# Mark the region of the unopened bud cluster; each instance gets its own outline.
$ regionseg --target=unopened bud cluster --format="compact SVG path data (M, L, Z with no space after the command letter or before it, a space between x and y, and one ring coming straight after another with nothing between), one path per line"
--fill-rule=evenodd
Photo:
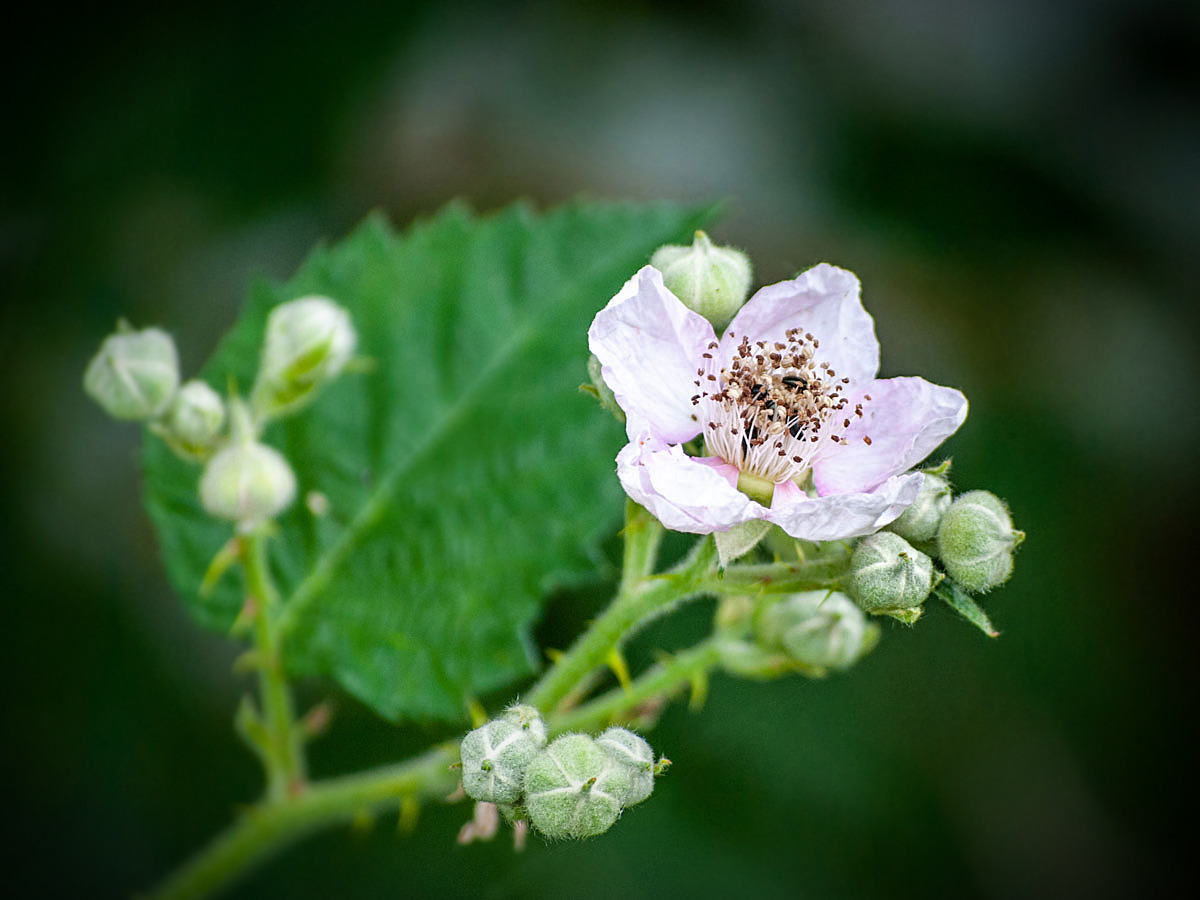
M927 470L916 502L884 530L862 539L853 552L845 582L846 591L862 609L870 613L888 615L910 624L920 617L923 603L945 577L969 593L983 593L1005 582L1013 571L1013 553L1025 536L1014 528L1007 506L991 492L975 490L954 498L946 476L947 462L932 470Z
M645 800L652 792L657 768L651 748L645 740L627 729L613 726L596 738L578 733L565 734L548 743L546 727L537 711L527 706L512 706L501 716L468 733L460 745L463 789L474 800L495 803L509 820L526 820L546 837L582 839L606 832L625 808Z
M326 297L306 297L277 306L268 317L258 373L249 405L235 398L225 400L205 382L195 378L181 385L178 355L172 336L155 327L137 332L124 323L105 340L84 374L84 388L113 418L142 421L182 459L206 464L198 489L202 505L211 515L236 522L240 528L251 528L278 515L294 501L297 485L291 467L283 456L258 440L262 426L271 419L298 411L346 367L358 341L347 311Z

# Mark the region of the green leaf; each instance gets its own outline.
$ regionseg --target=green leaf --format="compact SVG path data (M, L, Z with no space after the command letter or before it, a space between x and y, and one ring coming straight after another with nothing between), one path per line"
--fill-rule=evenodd
M276 304L307 294L324 294L349 308L360 337L360 352L375 362L368 372L342 375L304 412L270 426L263 439L284 453L296 469L301 499L279 520L280 534L270 543L270 562L286 602L281 622L287 665L294 672L329 676L385 716L459 718L469 696L498 689L533 670L537 657L527 634L548 588L590 570L597 540L613 527L621 507L613 459L623 440L620 426L577 389L587 378L586 330L595 313L662 243L682 241L706 219L706 212L675 207L577 203L540 217L521 205L487 218L454 207L398 236L379 218L369 220L339 245L315 251L287 285L256 283L240 320L203 371L210 385L252 385L267 312ZM211 561L231 535L231 526L206 518L195 497L199 470L178 461L157 439L146 436L146 498L172 581L199 622L227 631L241 606L241 584L231 575L202 595L199 589ZM302 500L312 490L326 495L329 512L317 518Z
M966 620L978 628L991 638L999 637L999 632L994 628L988 616L972 597L956 584L947 578L934 588L934 593Z

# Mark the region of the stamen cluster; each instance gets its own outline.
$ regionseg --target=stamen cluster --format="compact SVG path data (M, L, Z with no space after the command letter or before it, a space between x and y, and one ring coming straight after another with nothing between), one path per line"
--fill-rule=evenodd
M839 376L829 363L816 361L820 343L813 335L795 328L787 330L785 342L750 341L745 335L736 345L728 362L717 369L720 345L715 340L708 344L694 383L698 391L690 400L702 412L703 434L709 451L743 471L777 484L803 473L822 441L842 442L853 417L863 417L863 403L855 403L852 410L844 392L851 379ZM736 340L732 332L725 340Z

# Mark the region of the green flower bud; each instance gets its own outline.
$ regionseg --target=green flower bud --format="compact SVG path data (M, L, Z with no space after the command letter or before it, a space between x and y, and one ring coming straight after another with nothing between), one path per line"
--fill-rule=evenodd
M106 339L87 367L83 382L86 393L99 403L110 416L124 420L148 420L158 417L167 410L179 385L179 362L174 340L157 327L134 332L124 324L119 331Z
M951 491L948 481L939 475L926 472L916 501L886 528L911 543L923 543L931 541L936 537L940 522L951 502Z
M785 652L793 660L812 668L842 670L848 668L875 646L879 637L879 627L868 621L861 610L844 593L816 590L787 595L768 606L761 613L756 624L760 641L767 647Z
M717 643L721 666L728 673L738 677L760 680L773 680L796 672L796 667L791 659L781 652L768 650L761 646L756 642L729 637L725 637Z
M189 459L202 459L213 447L225 421L225 408L220 396L207 384L199 380L190 380L180 388L167 414L163 436L177 453Z
M244 528L249 528L274 517L294 501L296 493L296 479L286 459L274 449L259 443L247 409L239 400L231 404L231 440L207 462L200 483L200 496L203 507L213 516L234 521Z
M1025 538L1024 532L1015 531L1007 506L997 497L988 491L970 491L956 498L943 518L937 536L938 554L949 576L962 587L970 592L985 592L1005 582L1013 572L1013 551Z
M460 750L463 786L467 794L477 800L509 805L516 804L522 795L527 767L541 748L536 736L515 722L502 718L491 721L467 734L461 743Z
M273 309L268 318L258 377L253 392L253 409L265 419L294 412L313 399L318 389L339 374L354 353L357 337L347 311L328 298L311 296L284 303Z
M709 320L718 334L723 331L747 299L752 281L751 264L745 254L733 248L715 246L703 231L697 231L692 246L668 245L659 248L651 258L650 264L662 272L665 284L686 306Z
M931 558L915 549L902 538L890 532L879 532L862 539L851 558L846 587L849 594L861 608L871 613L889 615L909 623L914 622L920 615L921 605L929 595L934 585L934 572Z
M545 747L547 742L547 729L539 711L533 706L516 704L507 708L502 716L503 719L519 726L533 739L538 749Z
M609 727L595 742L612 759L629 770L630 778L630 791L621 801L622 806L631 806L641 802L650 796L654 787L654 754L649 744L638 735L622 727Z
M614 761L591 737L579 733L560 736L533 759L525 773L525 806L532 825L547 837L580 839L600 834L608 830L620 815L623 799L632 793L630 769Z

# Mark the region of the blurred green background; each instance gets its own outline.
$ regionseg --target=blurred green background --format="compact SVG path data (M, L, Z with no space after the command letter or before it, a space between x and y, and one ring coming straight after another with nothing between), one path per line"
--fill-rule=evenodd
M485 210L525 196L545 206L575 195L730 202L713 236L748 249L766 283L824 259L857 271L883 343L885 375L917 373L965 391L973 414L949 446L957 485L1002 494L1029 535L1013 583L986 603L1004 636L992 643L941 609L911 630L889 625L880 648L851 673L820 684L797 679L761 685L718 678L702 715L672 706L652 739L676 764L653 797L603 838L577 845L454 845L466 806L426 808L415 836L397 836L394 822L316 836L244 882L236 897L774 897L941 896L1003 898L1119 897L1159 893L1190 869L1195 817L1193 603L1185 597L1197 484L1197 288L1200 277L1200 19L1195 6L1141 0L672 3L580 1L571 4L246 2L75 9L60 22L9 24L0 200L2 496L0 567L4 588L4 869L11 896L113 897L144 890L219 828L258 790L258 770L228 726L246 680L229 672L238 648L193 626L167 586L138 496L137 430L108 421L79 389L84 364L119 315L175 331L186 371L195 371L236 314L251 274L289 275L316 239L341 236L374 207L403 223L458 196ZM332 735L312 748L317 775L393 759L445 733L425 726L398 731L342 699ZM536 634L543 645L563 646L604 595L601 587L554 597ZM635 657L702 631L705 604L640 638Z

